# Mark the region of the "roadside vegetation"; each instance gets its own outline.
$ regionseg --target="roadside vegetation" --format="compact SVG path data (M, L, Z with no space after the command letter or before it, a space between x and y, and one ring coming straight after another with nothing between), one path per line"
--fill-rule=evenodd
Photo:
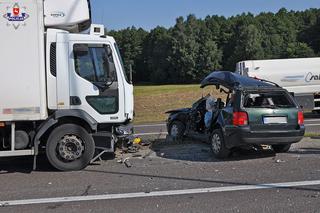
M133 27L121 30L106 32L116 38L127 69L132 65L134 83L147 82L151 84L184 84L197 83L213 70L235 70L236 63L243 60L286 58L313 57L320 55L319 33L320 29L320 9L310 9L303 11L289 11L282 7L277 13L265 12L255 15L248 13L243 13L235 16L227 17L210 14L202 20L190 14L187 18L177 17L175 25L169 28L157 27L148 31L144 29Z
M221 94L213 88L215 87L208 87L204 89L200 89L199 85L191 84L193 85L173 85L151 86L134 86L135 108L135 114L134 123L139 123L164 122L167 117L166 111L179 108L191 107L192 103L209 93L217 97Z
M311 138L315 137L319 139L320 139L320 133L310 132L306 132L304 136L307 137L311 137Z

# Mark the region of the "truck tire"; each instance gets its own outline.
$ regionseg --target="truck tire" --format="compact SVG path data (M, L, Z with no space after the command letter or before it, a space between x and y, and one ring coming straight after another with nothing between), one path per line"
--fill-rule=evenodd
M94 141L91 135L82 127L78 125L72 124L63 124L63 125L56 127L51 133L48 139L46 147L46 154L48 159L52 166L59 170L63 171L67 171L80 170L85 168L89 164L92 159L94 155L95 148Z
M182 122L178 121L173 121L170 125L168 130L169 136L170 136L174 139L182 139L184 135L185 131L185 126Z
M216 129L215 131L214 129L210 137L211 150L212 150L214 156L219 159L227 158L230 154L230 150L226 148L225 143L224 137L220 129Z
M291 146L291 144L280 144L276 145L272 145L273 150L277 153L284 153L288 151L289 151L289 150Z

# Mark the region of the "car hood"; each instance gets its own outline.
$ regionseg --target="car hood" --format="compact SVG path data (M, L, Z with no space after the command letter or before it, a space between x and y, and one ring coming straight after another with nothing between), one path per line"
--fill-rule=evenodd
M275 85L271 82L266 82L262 80L259 80L243 76L236 73L234 73L230 71L214 71L205 78L201 83L201 88L203 88L209 85L221 85L227 88L231 89L235 87L275 87Z
M170 110L165 113L168 113L169 114L183 112L187 112L192 108L182 108L180 109Z

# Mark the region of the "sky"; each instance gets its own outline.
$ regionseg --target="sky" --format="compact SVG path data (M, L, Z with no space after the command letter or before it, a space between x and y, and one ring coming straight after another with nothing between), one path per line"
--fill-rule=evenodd
M167 28L173 26L177 17L181 16L185 17L190 14L194 14L198 18L204 18L208 15L222 15L228 17L246 12L257 14L261 12L277 12L280 8L284 7L288 10L300 11L311 8L320 8L320 0L91 0L93 23L100 24L104 24L108 30L118 30L133 26L138 28L141 27L146 30L150 30L158 26L163 26Z

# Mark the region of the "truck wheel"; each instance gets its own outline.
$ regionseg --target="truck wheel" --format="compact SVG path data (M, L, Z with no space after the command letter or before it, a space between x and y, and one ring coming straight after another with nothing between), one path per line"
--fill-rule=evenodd
M273 150L277 153L283 153L289 151L289 150L291 146L291 144L281 144L279 145L272 145Z
M80 170L86 167L90 162L93 157L95 149L94 141L92 137L83 127L73 124L64 124L59 126L52 131L48 139L46 147L46 154L48 159L52 166L59 170L64 171Z
M182 139L184 135L185 130L185 126L182 122L178 121L173 121L170 126L168 131L169 135L170 136L175 139Z
M225 143L223 135L221 131L222 130L217 129L213 131L210 138L211 149L213 153L213 154L216 158L221 159L228 157L230 153L230 150L225 147Z

